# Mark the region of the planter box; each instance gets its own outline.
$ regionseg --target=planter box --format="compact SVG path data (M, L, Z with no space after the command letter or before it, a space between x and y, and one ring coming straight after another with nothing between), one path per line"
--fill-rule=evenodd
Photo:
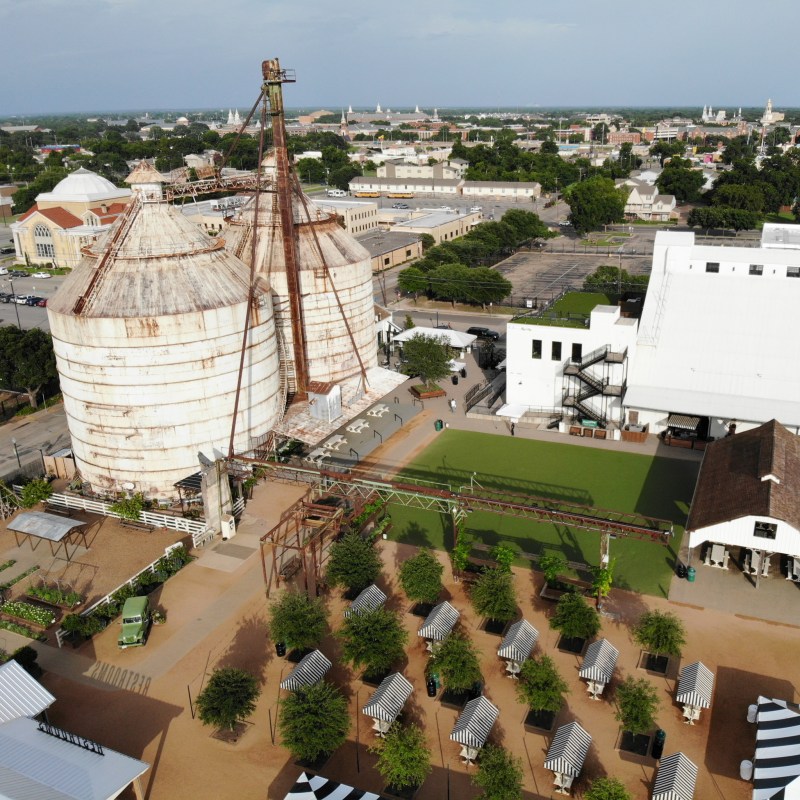
M619 750L642 757L647 757L649 752L650 746L651 736L646 734L641 734L635 735L627 731L623 731L619 743Z
M367 673L363 673L361 677L361 681L369 686L378 687L383 680L384 679L393 672L392 669L387 669L382 673L372 676L368 675Z
M387 786L384 790L383 794L392 798L397 798L400 800L412 800L416 795L420 787L412 787L400 788L389 786Z
M490 634L498 636L503 636L509 624L509 623L497 620L487 619L480 628Z
M82 605L84 601L81 601L72 606L52 602L35 595L25 593L25 599L53 608L55 608L66 611L72 611Z
M294 761L294 764L307 772L311 772L315 773L320 771L330 759L332 754L328 752L327 754L323 754L313 761L305 760L306 759Z
M665 655L659 655L643 652L640 659L639 667L647 671L661 676L666 675L669 665L669 657Z
M456 693L449 690L444 691L440 699L441 704L446 707L458 710L462 710L466 703L480 696L483 687L480 687L475 690L462 693Z
M621 440L636 443L645 443L648 435L647 428L643 431L634 431L623 428L621 431Z
M548 732L552 730L557 714L551 711L538 711L530 710L525 719L524 724L526 729L530 729Z
M434 607L434 604L422 603L417 603L410 609L410 613L415 616L423 618L427 618L430 613Z
M557 647L560 651L578 655L582 654L583 651L586 644L586 639L578 637L572 638L564 637L563 635L558 639Z
M34 631L45 631L51 625L55 623L55 621L46 626L24 617L20 617L6 612L0 612L0 618L31 629Z
M413 385L409 390L412 394L420 399L426 399L442 397L446 397L446 391L440 388L432 389L427 389L423 386Z
M590 587L587 583L574 579L560 579L556 585L551 585L545 582L540 592L540 597L547 600L556 601L563 595L569 593L576 593L584 596L589 591Z

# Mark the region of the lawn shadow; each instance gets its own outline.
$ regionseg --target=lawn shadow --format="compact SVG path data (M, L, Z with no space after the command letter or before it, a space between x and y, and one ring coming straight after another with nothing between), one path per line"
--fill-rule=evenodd
M680 526L685 525L699 470L700 462L659 457L653 457L643 483L642 488L634 508L635 512L644 515L668 520Z

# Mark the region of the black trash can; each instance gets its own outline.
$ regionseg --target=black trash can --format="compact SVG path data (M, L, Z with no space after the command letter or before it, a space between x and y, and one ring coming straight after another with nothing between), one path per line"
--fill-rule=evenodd
M651 756L657 760L661 758L663 753L666 737L666 732L661 729L657 729L651 749Z
M455 385L457 385L459 381L459 378L457 374L453 374L452 377L452 383Z
M437 688L435 679L433 677L429 677L426 682L427 695L432 698L436 696L437 692Z
M466 378L467 377L466 368L462 368L460 371L460 374L462 378Z
M286 644L283 642L276 642L275 644L276 652L277 656L282 657L286 656Z
M683 562L678 562L676 568L676 574L678 578L683 579L687 578L688 571L687 566L682 563Z

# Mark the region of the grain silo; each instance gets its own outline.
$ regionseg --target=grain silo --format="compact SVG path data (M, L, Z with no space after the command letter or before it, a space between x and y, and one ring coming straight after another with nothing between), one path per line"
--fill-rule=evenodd
M198 470L198 453L212 460L228 454L237 391L240 386L233 447L237 453L252 451L281 417L284 401L278 373L278 355L268 283L260 277L250 289L250 270L224 247L223 239L212 239L161 198L160 174L141 164L129 178L136 196L129 209L104 238L92 246L49 303L48 312L75 459L84 480L100 493L134 489L150 497L174 496L173 484Z

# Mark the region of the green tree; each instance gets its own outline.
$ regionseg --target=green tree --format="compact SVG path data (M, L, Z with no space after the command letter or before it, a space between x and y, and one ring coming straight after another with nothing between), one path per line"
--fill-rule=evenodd
M471 282L470 289L471 298L467 298L469 302L478 302L485 309L487 304L498 303L511 294L514 286L495 269L491 267L478 267L469 270Z
M572 591L561 596L558 601L555 613L550 620L550 626L554 629L560 631L563 636L568 639L589 639L596 635L600 629L600 621L595 609L588 605L582 596Z
M465 570L469 561L475 537L464 530L463 523L458 532L457 541L451 554L453 567L456 572L461 572Z
M563 707L565 695L569 692L569 688L550 657L544 655L537 659L532 657L523 662L518 676L519 680L516 686L517 696L520 702L528 706L532 710L556 713Z
M720 186L714 193L712 199L713 205L739 209L759 214L764 211L765 202L764 193L758 185L747 185L729 184Z
M252 675L242 670L234 668L224 668L215 670L206 686L197 697L198 716L203 724L231 730L255 712L260 691L256 678Z
M650 152L651 156L657 156L660 162L660 166L664 167L665 159L682 155L685 151L686 147L684 143L679 141L669 142L663 140L659 140L651 147Z
M56 364L51 335L37 328L22 330L13 326L7 325L0 328L0 384L7 388L24 389L27 394L31 407L37 409L38 399L43 386L57 377Z
M281 700L281 710L278 723L282 741L295 758L312 762L332 753L345 741L350 725L347 700L336 687L323 680L311 686L301 687Z
M522 800L523 794L522 786L523 778L522 760L508 753L503 747L490 744L481 749L476 773L471 782L483 791L477 800Z
M375 767L389 787L399 790L421 786L432 769L430 751L424 732L416 725L403 726L396 722L391 727L384 739L380 739L368 750L379 755Z
M596 566L589 568L592 575L592 590L595 595L597 603L597 608L600 609L603 600L610 592L613 582L613 577L614 561L612 561L606 566Z
M446 690L459 694L464 693L470 690L482 680L482 676L477 652L472 643L462 635L458 633L452 633L435 648L427 667L427 674L438 673Z
M53 490L49 481L45 479L33 479L22 487L20 500L23 508L31 508L40 502L47 500L51 495Z
M680 657L685 641L685 629L683 624L677 616L670 612L661 612L656 609L642 614L632 632L634 640L644 649L657 656L662 655Z
M353 178L361 175L362 171L360 166L354 163L350 163L331 171L328 175L328 184L344 191L349 191L349 185Z
M649 276L645 275L630 275L627 271L616 266L602 265L584 279L584 290L613 294L621 293L627 290L643 290L647 287Z
M427 274L414 265L399 272L397 286L402 291L414 295L415 299L420 294L428 291L430 287L430 282Z
M558 155L559 149L557 144L554 140L550 139L544 141L541 146L540 151L543 154L549 154Z
M423 252L427 251L436 244L435 239L432 235L424 233L420 235L420 239L422 247Z
M409 313L407 313L404 320L404 330L409 330L414 328L415 324L412 315Z
M429 336L424 334L416 334L403 344L403 354L408 366L409 374L418 375L424 384L428 387L450 374L450 362L453 357L453 352L444 337Z
M545 580L548 585L554 585L557 581L560 575L567 568L567 561L561 554L545 554L539 560L539 568L543 571Z
M664 168L656 181L657 189L663 194L674 195L678 203L693 202L697 200L705 181L702 171L693 169L690 161L674 157Z
M310 158L303 158L298 161L296 166L297 172L301 179L307 183L321 183L325 181L326 173L324 165L320 159Z
M400 567L399 576L400 584L408 598L413 602L432 604L436 602L442 590L442 582L441 578L444 567L430 550L422 547L416 555L404 561Z
M622 783L617 778L602 777L593 780L588 790L584 795L584 800L632 800L631 796Z
M640 735L648 732L654 727L656 714L659 706L659 696L657 690L646 679L636 679L630 676L617 687L616 694L618 709L615 716L625 730L634 735Z
M350 614L337 634L342 642L342 655L345 661L357 668L363 667L368 677L378 676L388 671L390 667L404 655L408 634L393 611L382 607L376 609Z
M327 612L320 598L309 598L306 594L293 590L284 593L269 609L269 631L274 643L285 643L289 648L302 650L313 649L321 642L327 627Z
M372 544L362 539L358 533L348 533L332 545L330 550L326 575L330 586L345 586L348 590L359 592L374 582L381 572L381 561Z
M499 543L490 550L490 557L497 562L498 567L508 572L511 572L511 568L518 554L514 546L504 543Z
M555 235L539 217L537 214L519 209L510 209L503 214L502 221L513 228L519 242L539 238L544 239L551 238Z
M508 622L516 616L517 610L517 602L514 587L514 578L510 570L497 567L484 570L472 587L470 597L473 606L479 615L501 622Z
M596 176L570 186L565 193L565 198L570 207L570 218L573 226L577 233L581 234L597 229L603 225L622 221L624 217L624 209L627 193L626 189L616 189L613 179Z

